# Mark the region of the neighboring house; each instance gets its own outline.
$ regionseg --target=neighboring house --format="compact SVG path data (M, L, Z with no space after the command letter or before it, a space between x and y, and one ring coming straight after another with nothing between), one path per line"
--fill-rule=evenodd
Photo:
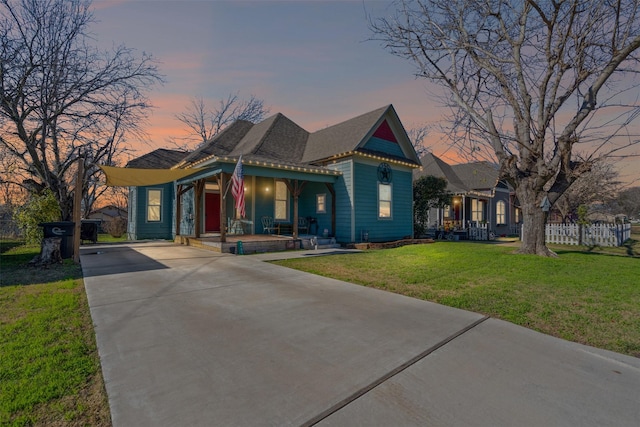
M104 232L104 227L105 223L109 222L118 217L122 218L127 219L129 213L124 209L113 205L109 205L96 209L89 213L85 219L90 220L98 221L98 232Z
M117 217L127 218L128 214L127 210L113 205L109 205L96 209L87 215L86 219L99 220L102 222L110 221Z
M191 153L157 150L130 162L126 167L133 168L128 175L142 185L130 186L129 207L129 236L134 239L160 238L167 239L179 236L200 236L205 233L219 234L223 242L226 235L237 231L238 220L228 183L241 155L244 173L246 215L241 222L242 232L252 234L274 233L278 230L265 229L262 220L267 217L281 226L280 233L297 237L300 233L318 235L327 234L341 243L396 240L413 235L412 202L412 171L421 164L393 106L389 105L311 134L280 113L272 116L257 124L239 120ZM150 174L183 172L188 175L180 178L156 179L154 185L145 185L143 169L151 169Z
M164 239L172 238L172 224L171 219L174 214L175 185L171 182L166 182L148 187L130 187L128 201L128 238L132 240L157 238ZM184 158L188 153L180 150L158 149L128 162L127 167L132 168L164 170L170 168ZM154 212L156 204L148 198L159 193L161 198L158 202L161 207L158 212ZM137 202L140 196L148 201L141 203Z
M432 176L444 178L449 183L447 188L453 195L451 205L440 209L434 209L430 211L428 228L451 230L466 232L471 226L486 225L496 236L518 234L518 227L522 219L521 211L513 191L507 183L498 179L498 170L496 166L486 162L478 162L450 165L431 153L427 153L421 159L421 168L414 171L414 179L424 176Z

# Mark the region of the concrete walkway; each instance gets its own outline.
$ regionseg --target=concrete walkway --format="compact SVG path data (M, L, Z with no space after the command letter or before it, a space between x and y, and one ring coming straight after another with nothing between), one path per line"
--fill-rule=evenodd
M280 267L261 261L267 256L235 256L161 242L82 247L81 260L114 426L285 426L290 425L373 426L637 426L640 419L640 359L629 357L560 340L481 315Z

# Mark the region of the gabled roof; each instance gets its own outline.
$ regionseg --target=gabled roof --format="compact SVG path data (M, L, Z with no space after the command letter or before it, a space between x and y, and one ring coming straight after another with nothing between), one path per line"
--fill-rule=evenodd
M114 205L108 205L96 209L90 212L89 216L98 214L102 214L107 216L114 217L124 214L126 215L127 211L126 209L121 208Z
M180 158L174 160L166 159L162 167L185 168L197 166L217 158L236 158L242 155L243 159L264 162L300 166L321 165L328 159L359 152L365 155L375 155L418 166L419 161L408 137L392 105L389 105L311 134L279 112L256 124L240 120L235 122L190 154L182 153ZM393 154L376 152L363 147L374 134L379 138L386 139L401 148ZM134 167L130 161L129 167ZM147 157L143 156L138 161Z
M308 163L316 163L343 153L358 152L367 153L371 151L364 148L365 143L373 136L381 125L395 129L394 136L401 148L407 159L417 165L419 161L408 137L392 105L388 105L343 122L317 131L310 135L302 160Z
M127 163L126 167L132 168L151 169L160 169L169 168L177 163L185 157L189 153L179 150L161 149L157 149L138 158L132 160Z
M252 155L269 158L276 161L300 163L309 134L308 132L280 113L266 119L262 122L255 125L236 146L230 154L234 156L245 155L248 159L248 155Z
M491 190L496 186L498 182L499 175L498 168L488 162L475 162L463 164L450 165L431 153L427 153L421 159L422 169L414 171L414 177L427 176L433 176L445 178L448 183L448 189L455 193L465 193L471 191Z
M353 151L362 142L366 135L374 126L389 106L386 106L335 125L322 129L311 134L302 161L311 162L330 157L335 154Z
M493 188L498 184L499 172L495 165L490 164L489 162L482 161L463 164L452 165L453 170L467 188L471 190L488 190Z
M190 164L206 158L213 155L228 155L236 146L237 142L245 136L254 126L251 122L243 120L237 120L208 141L186 156L176 167Z
M463 193L469 190L469 188L463 184L450 165L431 153L426 153L421 159L422 168L414 170L414 177L429 176L433 176L446 179L448 183L448 190L455 193Z
M242 154L245 159L252 159L282 163L299 164L309 133L279 112L256 124L245 121L236 121L208 142L200 147L175 167L183 167L218 156L238 157Z

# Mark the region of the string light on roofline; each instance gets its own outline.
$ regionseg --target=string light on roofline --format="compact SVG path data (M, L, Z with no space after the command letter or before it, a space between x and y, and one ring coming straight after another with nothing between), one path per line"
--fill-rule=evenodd
M247 159L247 164L273 168L276 169L298 171L309 173L332 175L337 176L343 174L339 171L320 167L309 167L275 163L271 162ZM216 157L215 155L212 155L192 163L190 167L194 167L213 159L219 162L234 163L238 161L238 158L236 158L225 156Z

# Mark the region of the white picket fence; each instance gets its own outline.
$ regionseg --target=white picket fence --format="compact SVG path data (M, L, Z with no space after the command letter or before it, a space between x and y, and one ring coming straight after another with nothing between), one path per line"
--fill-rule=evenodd
M581 226L577 224L546 224L546 242L554 244L571 245L608 246L620 246L631 236L631 224L594 224L587 226Z
M490 234L487 223L481 224L476 222L472 222L469 227L469 240L484 241L490 240Z

